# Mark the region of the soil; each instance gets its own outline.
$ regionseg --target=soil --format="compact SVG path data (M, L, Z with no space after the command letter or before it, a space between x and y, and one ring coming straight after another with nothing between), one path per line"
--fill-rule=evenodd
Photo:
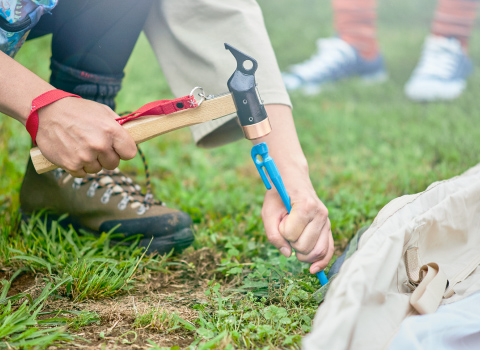
M204 292L208 287L207 282L215 276L217 265L220 261L219 255L206 247L183 255L183 259L178 267L174 266L169 267L170 273L154 272L148 272L137 276L137 283L135 291L109 299L91 300L80 303L74 303L70 299L57 296L50 298L44 305L43 312L64 310L69 311L95 311L100 317L98 324L93 324L80 328L76 333L72 328L68 331L79 338L70 343L64 344L60 347L50 345L49 349L65 348L72 349L78 348L87 349L145 349L151 347L147 340L151 340L161 347L169 347L177 345L184 349L194 341L194 333L183 329L167 333L158 331L148 328L134 328L133 324L137 314L144 314L151 308L162 308L169 313L176 313L185 320L194 321L198 315L197 311L193 309L194 305L205 302ZM45 285L42 275L35 275L31 273L22 273L14 280L9 292L9 296L23 292L29 292L33 297L37 296ZM0 269L0 279L10 279L13 274L10 270ZM62 314L66 317L74 317L70 314Z
M37 294L36 292L39 291L44 284L38 276L36 277L31 271L26 273L22 273L16 277L11 286L7 294L7 297L21 293L29 293L33 296ZM0 270L0 280L4 279L8 281L13 276L13 272L9 270Z
M179 316L188 321L194 321L198 316L197 311L193 310L192 306L203 301L205 288L200 288L194 283L179 285L171 285L146 292L139 291L133 294L120 296L113 299L105 299L74 304L68 299L50 301L44 311L66 310L95 311L100 317L100 323L83 327L77 332L69 331L80 338L66 346L69 348L98 349L142 349L150 347L147 340L151 340L161 347L169 347L177 345L184 349L194 341L194 333L183 330L165 333L146 328L133 328L136 314L144 314L151 308L162 308L170 313L176 312Z

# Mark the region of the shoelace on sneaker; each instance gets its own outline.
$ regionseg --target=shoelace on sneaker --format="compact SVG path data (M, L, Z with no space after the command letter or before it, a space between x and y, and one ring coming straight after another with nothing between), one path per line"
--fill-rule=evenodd
M75 178L72 185L73 188L77 189L90 183L90 187L87 191L87 196L93 197L98 189L108 188L101 197L101 202L107 204L112 196L120 195L124 196L118 205L118 210L125 210L130 202L132 208L137 209L137 215L142 215L153 205L165 205L165 203L154 199L152 194L149 170L145 155L137 145L140 156L144 165L146 180L146 193L143 193L140 185L134 184L132 179L123 174L118 168L114 170L103 170L96 174L89 174L83 178ZM65 183L71 180L72 176L62 169L56 169L53 174L58 181L66 174L62 181ZM143 198L141 201L135 197Z
M291 71L304 80L314 80L336 74L346 64L350 61L355 60L355 52L349 44L338 38L329 38L327 39L318 39L317 44L318 50L311 58L299 64L292 66Z
M429 37L425 43L421 58L417 67L414 72L415 75L424 76L432 76L447 79L452 76L457 66L458 55L462 54L462 50L459 42L454 39L450 39L438 37Z

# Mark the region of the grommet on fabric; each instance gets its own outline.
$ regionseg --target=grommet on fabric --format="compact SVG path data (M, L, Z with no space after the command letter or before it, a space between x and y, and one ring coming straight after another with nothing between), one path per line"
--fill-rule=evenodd
M131 120L147 115L165 115L170 114L181 110L198 107L198 105L191 95L187 95L176 99L170 100L162 100L151 102L143 106L136 111L125 116L116 119L119 124L121 125Z

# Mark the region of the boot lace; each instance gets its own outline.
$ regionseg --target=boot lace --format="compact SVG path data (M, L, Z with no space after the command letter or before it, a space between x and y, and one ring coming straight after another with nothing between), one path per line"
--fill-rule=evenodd
M72 185L73 189L78 189L86 185L90 184L87 194L88 197L93 197L98 189L107 188L100 200L105 204L109 202L112 196L122 196L121 200L118 204L118 210L124 210L131 202L131 207L137 210L137 215L143 215L152 205L161 205L165 206L164 202L154 199L151 186L149 168L144 154L137 145L138 152L143 162L146 179L146 191L144 194L140 185L134 183L132 179L122 173L118 168L114 170L103 170L96 174L88 174L83 178L74 178ZM62 169L55 169L54 175L59 181L67 172ZM66 183L73 178L69 173L62 181Z

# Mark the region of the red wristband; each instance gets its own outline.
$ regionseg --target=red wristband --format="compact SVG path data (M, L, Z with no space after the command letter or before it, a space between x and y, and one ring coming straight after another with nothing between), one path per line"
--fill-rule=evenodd
M38 131L39 123L38 110L41 108L66 97L73 97L82 98L79 96L58 89L47 92L35 98L32 102L32 108L27 120L26 124L26 128L30 135L32 139L34 145L36 145L36 136Z

